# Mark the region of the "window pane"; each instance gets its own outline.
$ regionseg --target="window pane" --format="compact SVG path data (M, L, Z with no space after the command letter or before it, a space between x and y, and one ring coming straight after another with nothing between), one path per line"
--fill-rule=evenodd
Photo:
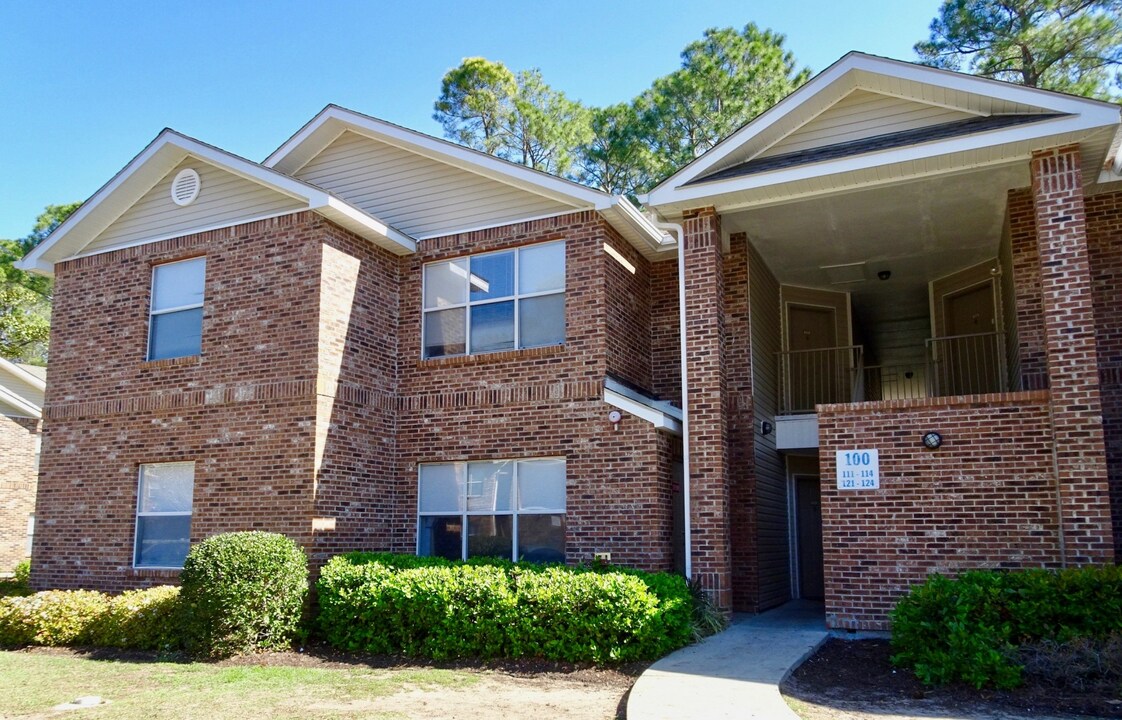
M154 270L154 284L152 304L152 311L157 311L177 307L199 304L203 302L205 267L205 258L197 258L192 260L157 266Z
M561 242L524 248L520 250L519 265L519 294L525 294L563 289L565 285L565 244Z
M156 512L190 512L192 508L193 481L194 467L193 463L169 463L141 465L138 508L141 513Z
M201 354L201 341L203 308L182 311L151 316L149 360L192 356Z
M566 489L565 485L566 468L564 459L551 459L547 460L520 461L518 466L519 486L519 510L526 512L564 512L566 507Z
M425 266L424 275L424 305L426 309L466 303L467 275L467 259L460 259L448 262L433 264Z
M565 309L564 294L559 294L523 299L519 301L521 345L524 348L562 344L565 337Z
M532 562L552 562L561 563L565 561L565 515L552 514L548 515L519 515L519 533L517 553L517 559Z
M471 290L470 299L474 301L512 296L514 292L514 252L507 252L471 257L470 262L470 286Z
M467 557L495 557L507 559L512 559L513 543L513 516L468 516L468 542Z
M424 317L424 349L425 357L437 357L451 355L461 355L466 352L465 307L447 310L437 311L426 313Z
M458 512L463 510L463 493L464 489L462 469L464 465L452 464L421 465L420 474L419 503L420 512Z
M513 504L513 461L496 462L468 463L467 498L467 510L472 511L511 511Z
M487 352L514 348L514 302L510 301L471 307L471 353Z
M136 546L134 564L139 567L182 567L189 548L190 522L191 518L188 514L178 516L151 516L138 518Z
M462 560L462 521L461 516L428 516L421 518L418 552L422 556L438 556L453 560Z

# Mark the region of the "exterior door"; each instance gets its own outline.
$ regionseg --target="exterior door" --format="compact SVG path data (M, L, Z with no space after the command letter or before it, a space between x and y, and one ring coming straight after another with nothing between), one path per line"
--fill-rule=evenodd
M797 546L799 593L800 598L819 600L824 599L824 587L822 525L820 490L820 481L819 477L795 476Z
M941 343L943 394L953 395L976 394L1000 390L1000 369L995 307L994 284L990 282L943 297L946 339Z
M837 350L837 322L835 309L827 307L788 305L787 324L788 338L785 368L791 411L796 412L813 413L816 403L849 402L842 361Z

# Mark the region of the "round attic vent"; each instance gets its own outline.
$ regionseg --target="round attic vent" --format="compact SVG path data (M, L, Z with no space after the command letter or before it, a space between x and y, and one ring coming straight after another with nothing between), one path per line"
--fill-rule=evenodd
M193 169L188 168L180 171L175 177L171 186L171 197L177 206L186 206L193 202L197 197L200 191L201 183L198 173Z

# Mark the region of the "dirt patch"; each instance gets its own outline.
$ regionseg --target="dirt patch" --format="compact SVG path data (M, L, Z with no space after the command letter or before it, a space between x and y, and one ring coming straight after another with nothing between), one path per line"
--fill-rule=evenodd
M1010 720L1082 717L1122 718L1122 695L1077 692L1030 682L1014 691L975 690L966 686L926 687L912 673L895 667L890 663L891 650L887 640L848 640L831 639L791 675L781 688L788 701L804 720L902 720L908 718L968 718Z

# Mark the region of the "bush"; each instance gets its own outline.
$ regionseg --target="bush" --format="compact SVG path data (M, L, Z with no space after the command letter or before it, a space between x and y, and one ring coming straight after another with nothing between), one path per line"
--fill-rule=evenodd
M176 602L179 588L165 586L143 590L130 591L115 597L98 592L82 590L62 591L47 591L24 597L0 598L0 646L13 647L32 645L65 646L95 645L137 649L170 649L176 646L174 623Z
M16 565L11 578L0 579L0 597L21 596L31 595L30 580L30 560L24 560Z
M1082 638L1103 641L1122 631L1122 567L1082 567L1060 571L1032 570L1013 572L974 571L965 573L955 579L934 575L903 598L892 613L892 643L896 650L895 663L911 667L922 681L931 685L959 681L981 688L988 685L1009 689L1020 684L1022 668L1018 647L1049 641L1064 643Z
M181 626L185 646L189 653L199 656L220 657L263 650L288 648L299 632L301 616L308 587L307 560L302 550L291 540L279 534L259 532L240 532L213 536L193 547L186 558L181 575Z
M689 642L692 632L690 594L682 577L613 568L573 568L527 564L491 559L477 559L462 563L437 558L365 553L353 553L333 558L320 572L318 625L327 642L342 649L378 653L402 653L439 659L472 656L541 657L554 660L612 662L658 657Z
M134 590L109 598L105 612L96 620L89 634L90 644L98 646L150 650L173 650L179 647L178 619L180 588L172 586L161 586L142 590Z

